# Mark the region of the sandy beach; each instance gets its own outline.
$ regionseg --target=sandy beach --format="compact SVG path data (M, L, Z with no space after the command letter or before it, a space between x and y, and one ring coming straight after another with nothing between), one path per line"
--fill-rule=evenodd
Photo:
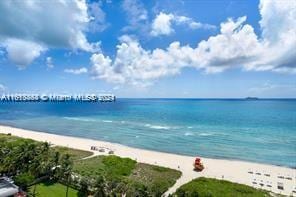
M21 137L28 138L39 141L46 141L56 145L90 151L91 146L103 147L110 150L113 150L115 155L122 157L127 157L136 160L140 162L168 167L174 169L180 170L182 174L181 178L177 180L176 184L167 191L165 195L175 192L178 187L197 177L207 177L228 180L234 182L240 183L274 192L280 194L296 196L296 193L292 193L296 190L296 169L284 167L241 161L219 159L201 158L206 168L201 172L197 172L193 171L193 167L194 157L173 154L146 150L130 147L114 143L96 140L58 135L43 132L39 132L6 126L0 126L0 132L5 134L10 133L13 135ZM96 155L107 154L107 152L103 153L98 151L92 151ZM282 183L284 187L283 190L278 189L278 183Z

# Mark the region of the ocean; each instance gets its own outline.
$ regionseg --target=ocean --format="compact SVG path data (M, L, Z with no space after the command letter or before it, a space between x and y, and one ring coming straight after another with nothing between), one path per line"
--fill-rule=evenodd
M186 155L249 161L291 167L296 168L296 99L265 99L255 100L233 99L118 99L113 103L81 103L77 102L55 103L44 103L0 102L0 124L57 134L95 139L119 143L133 147L166 152Z

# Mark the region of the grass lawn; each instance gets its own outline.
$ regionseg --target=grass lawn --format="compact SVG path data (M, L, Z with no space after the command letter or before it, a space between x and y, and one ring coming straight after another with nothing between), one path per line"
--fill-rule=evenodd
M229 181L213 179L209 178L205 178L201 177L203 178L198 178L180 187L176 192L174 196L183 197L207 196L220 197L225 196L234 197L238 196L243 197L260 197L271 196L265 191L256 189L249 186L230 182Z
M58 146L52 147L53 150L60 152L61 155L69 154L72 159L74 160L78 160L92 155L93 153L89 151L87 151L75 149L70 148L66 147Z
M66 186L59 183L45 182L37 184L36 189L36 196L43 197L64 197L66 194ZM69 197L77 197L78 195L78 191L74 189L69 187L68 194ZM30 189L30 192L33 194L34 187L33 185Z

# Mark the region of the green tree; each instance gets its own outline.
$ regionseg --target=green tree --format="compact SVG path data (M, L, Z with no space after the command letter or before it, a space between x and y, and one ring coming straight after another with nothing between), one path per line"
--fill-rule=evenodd
M41 155L40 160L42 161L41 164L40 168L41 172L41 174L44 174L49 175L50 171L52 170L53 164L52 164L50 156L51 156L50 144L47 142L45 142L41 145L40 150L40 157Z
M105 190L105 182L103 177L102 176L98 176L96 180L95 185L96 190L94 196L97 197L104 197L106 196L105 192L104 188Z
M51 160L52 166L52 171L51 176L55 178L56 180L59 176L59 172L58 174L59 171L58 168L59 170L60 158L60 152L56 151L55 151L52 156Z
M41 159L40 161L39 157L36 157L32 163L30 167L30 171L32 175L36 178L38 178L39 177L42 166L41 165ZM36 191L36 187L37 183L35 182L33 190L33 196L35 196Z
M89 183L86 178L82 178L80 181L80 187L78 195L80 197L87 197L88 195L88 187Z
M147 186L146 186L143 184L138 182L134 182L131 186L127 193L127 196L143 197L148 197L149 195Z
M32 174L28 173L22 173L14 177L14 180L15 184L22 188L23 190L27 190L27 187L33 182L35 178Z
M71 159L70 160L70 155L68 154L66 154L62 156L61 160L60 171L59 173L61 178L65 181L66 187L66 197L68 197L69 183L70 185L72 171L73 165L73 163Z
M35 143L24 141L26 142L22 144L17 151L19 152L17 153L18 159L18 163L21 164L22 167L18 166L20 170L20 168L21 168L23 172L28 172L32 163L32 162L37 155L38 154L37 149L37 147Z
M43 142L45 143L40 144L32 150L32 154L34 154L34 157L32 158L28 167L31 174L38 180L39 177L43 175L43 176L47 176L51 169L50 162L50 152L49 145L47 142ZM33 196L35 196L36 186L36 180L35 183L33 191Z

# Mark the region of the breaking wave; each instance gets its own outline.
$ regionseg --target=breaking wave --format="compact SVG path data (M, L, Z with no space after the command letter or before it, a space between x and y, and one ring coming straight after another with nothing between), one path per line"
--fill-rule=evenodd
M147 124L146 124L145 123L145 127L148 127L152 129L157 129L168 130L172 128L168 126L155 125Z

